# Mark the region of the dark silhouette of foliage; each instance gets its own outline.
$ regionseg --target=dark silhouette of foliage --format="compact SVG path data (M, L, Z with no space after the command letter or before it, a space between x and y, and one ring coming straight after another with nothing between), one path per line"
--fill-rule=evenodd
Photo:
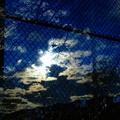
M114 120L119 120L120 118L119 114L120 108L120 103L112 103L111 105L107 106L100 105L96 107L99 107L98 111L100 112L96 114L93 104L94 104L94 99L92 99L85 102L87 103L85 105L81 105L83 104L83 101L75 101L70 103L64 104L61 103L57 104L47 107L40 107L32 109L25 110L21 110L10 114L2 115L1 113L2 120L83 120L81 119L88 120L107 120L105 119ZM99 100L101 99L100 97Z

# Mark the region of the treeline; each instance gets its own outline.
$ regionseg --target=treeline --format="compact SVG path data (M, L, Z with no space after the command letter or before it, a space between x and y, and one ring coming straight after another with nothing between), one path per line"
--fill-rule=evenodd
M87 100L89 101L84 100L82 101L78 100L70 103L65 104L61 103L57 104L47 107L40 107L32 109L25 110L21 110L10 114L2 115L1 113L1 116L2 120L108 120L106 119L113 120L120 120L120 102L118 102L114 103L112 97L100 97L102 98L98 98L98 102L96 103L95 104L96 100L95 99ZM98 103L100 104L97 104Z

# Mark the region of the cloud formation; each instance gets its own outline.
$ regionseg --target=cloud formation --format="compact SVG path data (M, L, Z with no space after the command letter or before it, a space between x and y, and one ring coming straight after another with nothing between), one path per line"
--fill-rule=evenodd
M77 51L69 51L69 49L77 45L78 41L78 40L69 39L65 40L65 38L61 39L50 39L48 42L48 50L45 51L39 50L39 54L37 62L39 63L39 65L31 64L30 67L25 68L25 70L17 73L15 73L14 77L19 78L21 78L21 80L19 80L25 84L29 84L36 81L39 82L42 80L47 80L45 81L52 80L56 80L58 75L67 75L68 77L68 79L80 79L82 75L84 75L86 70L91 68L92 65L80 65L83 60L81 58L90 56L91 55L91 51L75 50ZM68 48L68 51L54 52L55 49L59 47L62 47L63 45L67 47ZM23 61L19 60L18 60L19 64ZM58 66L61 68L56 67L54 66ZM64 70L61 71L60 68ZM64 67L66 69L63 69ZM53 69L54 67L54 71Z
M18 46L10 45L6 44L4 49L6 50L4 51L17 51L15 52L19 51L21 53L26 53L27 52L26 48L22 46Z
M19 97L2 97L1 99L0 97L0 101L2 101L2 104L0 104L1 108L0 106L0 112L5 113L10 113L24 109L31 109L36 107L40 107L43 105L39 104L35 104L31 102L30 102L26 99Z
M93 95L89 94L90 95L77 96L72 96L70 97L71 101L80 100L89 100L93 98Z

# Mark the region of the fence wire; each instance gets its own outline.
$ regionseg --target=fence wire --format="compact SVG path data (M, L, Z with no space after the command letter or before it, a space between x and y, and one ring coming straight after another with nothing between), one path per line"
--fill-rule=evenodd
M85 106L85 100L96 99L107 96L111 97L114 102L120 101L119 97L115 97L120 95L120 51L119 32L120 25L119 6L119 2L116 0L100 0L102 1L94 0L89 1L87 0L68 0L57 0L59 1L51 0L52 1L44 0L18 0L20 1L12 0L5 0L5 12L2 16L4 19L4 25L1 30L1 36L3 35L4 30L4 41L2 37L1 40L1 70L0 72L2 84L0 85L1 97L1 112L5 113L9 113L23 109L28 109L43 106L49 106L58 103L68 103L72 101L79 100L83 101L80 106Z

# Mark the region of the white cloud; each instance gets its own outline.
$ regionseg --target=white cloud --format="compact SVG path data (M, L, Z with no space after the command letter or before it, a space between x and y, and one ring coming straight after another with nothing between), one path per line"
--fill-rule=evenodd
M83 52L83 56L85 56L86 57L91 55L93 53L90 51L81 51Z
M59 74L62 75L68 75L68 78L66 79L75 79L79 80L79 79L83 81L77 81L80 83L81 82L82 83L86 81L87 83L87 81L91 81L92 80L81 76L85 76L88 72L88 71L92 70L92 64L79 66L77 65L69 64L71 65L67 66L67 69L61 73Z
M109 55L99 55L96 57L96 61L101 62L99 61L103 61L104 63L104 61L108 62L112 61L112 59L113 57Z
M12 97L15 97L21 95L19 94L24 95L26 94L26 90L21 88L15 88L13 89L6 89L8 90L4 91L4 95L8 95Z
M34 84L30 85L28 89L26 90L22 88L17 88L17 87L13 89L6 89L4 92L2 87L1 89L0 87L0 93L1 91L4 95L8 95L10 97L17 97L18 96L19 97L21 95L32 94L33 92L46 91L47 89L48 88L44 88L43 85L42 85L39 83L32 83Z
M21 46L17 46L16 49L17 51L18 49L21 53L25 53L26 51L26 49L25 48Z
M62 58L67 59L71 61L72 59L71 65L74 59L75 62L75 58L79 58L83 56L86 57L90 55L91 55L91 51L85 51L77 50L74 52L69 51L71 52L67 51L68 52L60 52L59 54Z
M12 36L16 36L13 34L16 32L17 22L13 21L12 23L11 21L11 24L5 27L5 32L4 37L6 38ZM15 37L13 37L13 38L14 38Z
M21 78L20 81L21 82L25 84L31 84L33 82L41 82L41 80L49 81L54 80L56 80L56 78L52 77L48 77L46 76L47 70L45 69L48 69L42 66L35 66L34 64L32 65L30 66L32 67L28 67L24 70L26 71L20 72L18 72L14 74L14 77L19 78Z
M71 101L80 100L88 100L94 97L92 96L94 95L88 94L90 95L77 96L72 96L70 97Z
M79 78L76 82L76 83L81 84L83 84L87 82L92 82L93 80L92 81L92 76L87 76L89 77L81 77L80 81Z
M55 48L63 45L65 40L63 39L52 39L54 38L50 39L48 43L49 47L53 45L57 45L56 46Z
M46 91L47 89L48 88L44 88L43 85L42 85L38 83L33 83L28 89L27 93L31 93L32 95L33 92Z
M26 48L22 46L14 46L6 44L5 46L5 50L8 51L20 51L18 52L25 53L26 52Z
M101 41L98 41L97 44L96 50L98 50L105 49L107 46L107 44L105 44Z
M75 46L78 42L78 40L71 39L65 40L67 38L62 38L64 39L50 39L48 43L48 44L51 49L56 49L56 48L61 46L64 45L68 48L71 48ZM53 48L52 45L55 45Z
M22 16L22 19L24 16L24 20L26 18L30 20L31 19L35 19L36 17L37 16L39 20L40 19L44 20L47 21L45 20L49 21L56 22L56 23L60 21L60 17L62 16L63 17L69 14L68 13L68 12L64 10L62 10L62 9L58 11L57 9L54 9L54 6L50 6L50 4L48 2L39 0L38 1L24 0L20 0L19 2L20 6L18 6L14 13L18 15ZM40 9L40 13L37 15L38 12L38 9ZM11 4L13 7L15 3L13 2Z
M19 66L22 62L22 59L21 59L17 61L17 63Z
M55 13L55 11L53 10L47 10L43 15L43 16L52 17Z
M71 48L75 46L78 42L78 40L70 39L72 40L67 40L65 43L68 48Z
M4 71L7 72L5 73L11 72L15 70L15 67L10 66L12 67L8 66L4 68L8 69Z
M83 34L84 33L88 36L86 37L88 41L89 39L90 41L90 37L89 34L86 34L91 32L89 28L87 26L87 28L83 30Z
M56 23L60 22L60 17L62 16L66 16L68 12L66 11L61 10L57 11L53 10L54 9L50 9L46 11L45 11L42 16L40 15L39 17L44 17L48 19L50 20L48 21L56 22ZM45 10L47 8L42 8Z

